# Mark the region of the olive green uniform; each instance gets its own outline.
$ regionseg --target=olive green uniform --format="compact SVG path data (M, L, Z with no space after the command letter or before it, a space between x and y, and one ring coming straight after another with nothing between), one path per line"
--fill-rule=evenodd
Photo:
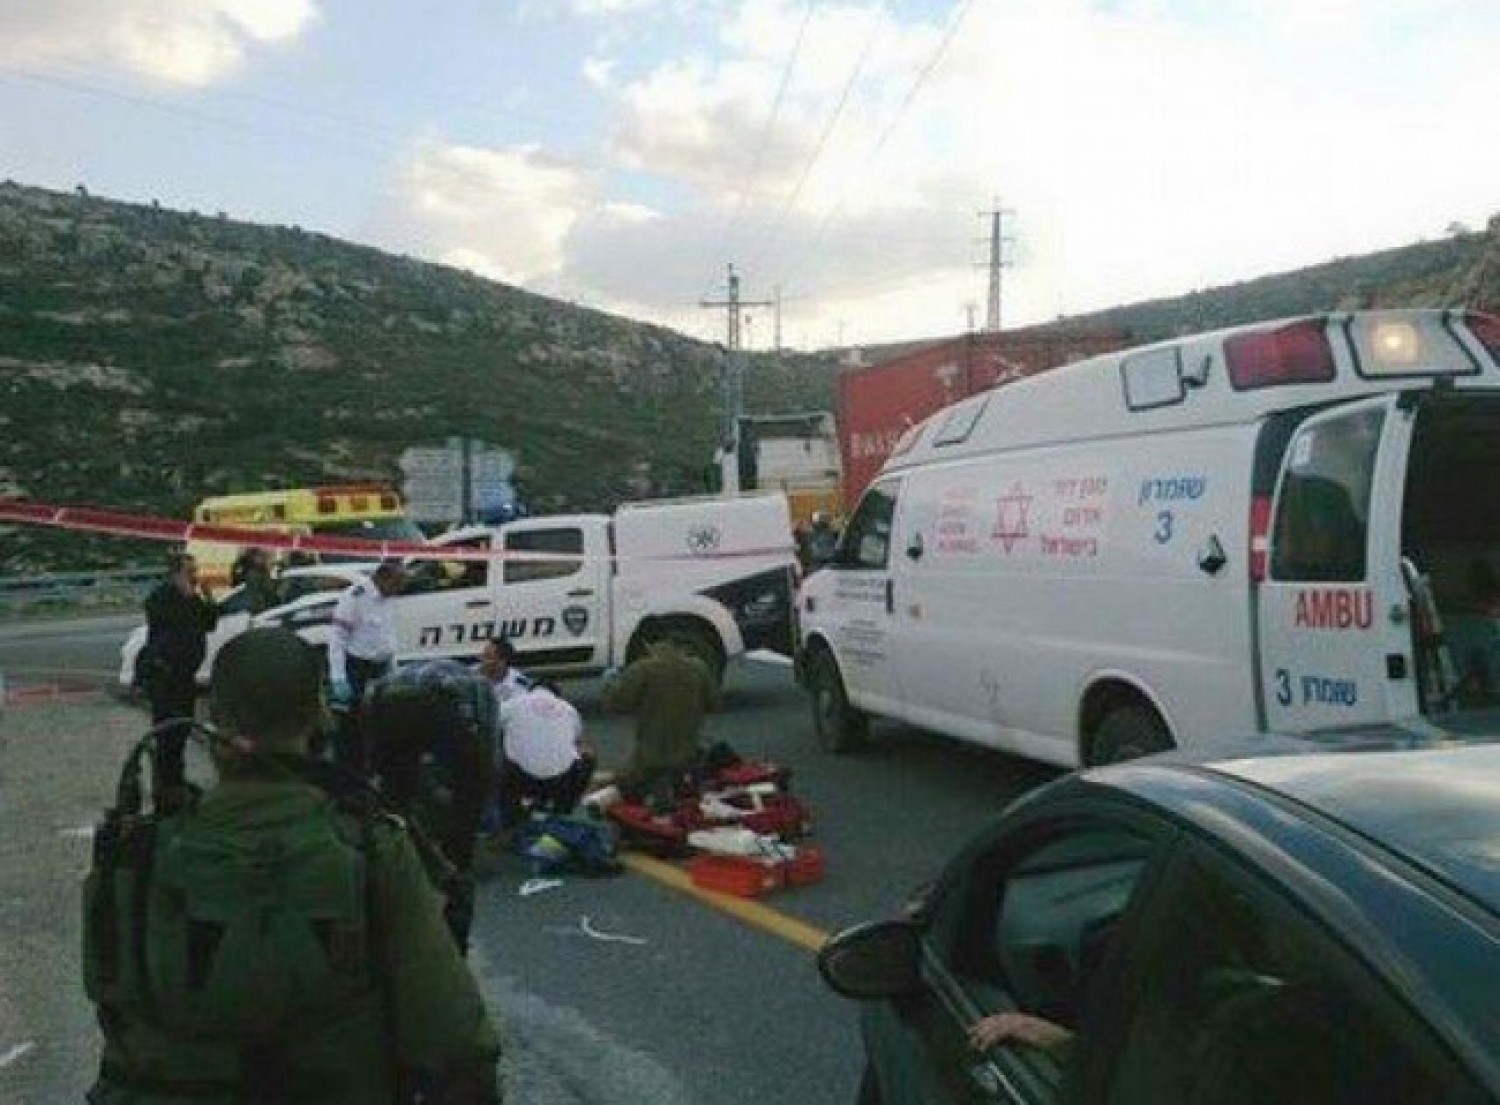
M602 702L605 710L620 713L634 712L637 716L635 744L628 762L619 778L619 785L627 791L650 786L667 777L678 775L694 766L699 754L698 737L705 715L719 704L718 684L705 664L684 648L668 640L651 644L645 655L628 665L617 682L606 689Z
M441 896L433 889L415 846L399 820L378 813L357 819L338 809L326 792L304 781L258 780L224 781L191 809L156 823L152 863L114 872L117 919L102 928L91 918L85 951L90 995L97 1002L105 1038L100 1077L89 1098L95 1105L274 1102L331 1105L397 1101L417 1083L437 1091L438 1102L498 1102L495 1068L500 1042L475 984L447 931ZM205 847L242 849L247 856L269 855L308 826L337 833L318 861L283 864L265 887L237 875L224 877L225 916L242 922L246 895L280 901L292 896L309 916L354 916L359 920L343 929L326 922L286 926L273 948L276 969L256 971L255 956L267 954L263 943L237 944L233 924L210 949L201 933L161 931L183 923L172 920L173 872L212 882L226 865L173 862ZM202 999L205 988L220 987L217 1018ZM339 839L363 860L337 863ZM281 924L285 915L267 907L263 915ZM143 924L146 937L131 937L132 927ZM193 919L187 930L215 928ZM182 947L187 966L173 963Z

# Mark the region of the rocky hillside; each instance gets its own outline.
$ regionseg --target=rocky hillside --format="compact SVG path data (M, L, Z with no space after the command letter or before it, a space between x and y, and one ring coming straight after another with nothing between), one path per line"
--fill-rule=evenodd
M1147 341L1261 320L1329 310L1346 310L1385 307L1434 307L1461 306L1500 311L1500 218L1497 214L1484 232L1460 232L1448 238L1344 259L1181 296L1128 305L1069 319L1064 323L1124 327L1143 341Z
M466 434L516 451L523 494L542 510L603 507L625 498L701 490L717 437L718 351L671 331L575 307L460 272L305 232L6 184L0 185L0 493L182 516L206 494L353 479L394 479L401 450ZM1054 323L1123 326L1143 340L1222 325L1338 307L1469 304L1500 308L1500 224L1489 229L1179 297L1128 306ZM834 355L752 359L746 379L747 408L760 414L830 407ZM95 567L139 560L153 551L117 541L0 527L0 576L45 567Z
M1460 231L1445 239L1335 261L1178 296L1124 305L1092 313L1070 316L1035 327L1035 332L1053 329L1126 329L1141 343L1222 327L1322 311L1366 308L1464 306L1500 313L1500 218L1497 214L1484 231ZM875 363L941 339L935 338L836 351L842 360L854 352L866 363Z
M602 507L623 498L700 491L715 446L719 371L716 349L667 330L571 306L452 270L286 227L261 226L6 184L0 187L0 493L66 503L100 504L182 516L205 494L351 479L394 478L401 450L465 434L513 449L520 458L519 482L528 500L544 509ZM116 542L19 529L0 533L0 576L43 566L99 566L139 557L143 550ZM747 405L768 412L827 407L831 394L830 358L794 357L780 363L756 358L746 374Z

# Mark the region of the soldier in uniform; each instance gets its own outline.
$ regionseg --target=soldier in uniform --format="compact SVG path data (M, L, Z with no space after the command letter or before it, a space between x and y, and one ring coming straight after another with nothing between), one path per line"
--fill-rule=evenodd
M321 712L321 670L313 649L288 631L263 627L235 637L216 657L210 707L218 730L210 743L220 783L188 807L169 815L141 813L138 752L128 762L118 804L99 829L85 897L85 983L105 1036L100 1072L88 1099L95 1105L172 1105L189 1100L207 1105L361 1105L368 1102L498 1103L498 1037L473 979L444 927L442 902L403 823L372 804L354 804L317 785L305 748Z
M650 619L638 629L650 642L643 655L633 661L606 687L601 704L606 711L637 714L635 742L628 764L615 782L628 797L666 797L700 761L699 735L705 715L717 707L719 700L717 681L702 660L695 655L690 644L673 637L669 626L656 625Z

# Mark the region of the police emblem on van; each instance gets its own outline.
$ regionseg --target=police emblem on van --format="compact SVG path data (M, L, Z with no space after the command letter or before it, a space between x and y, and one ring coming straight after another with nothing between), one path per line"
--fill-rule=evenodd
M562 622L569 633L576 637L581 635L588 626L589 618L589 611L583 606L570 606L562 610L561 615Z
M690 529L687 535L687 544L689 551L697 555L711 554L719 549L722 539L722 533L717 525L705 524Z

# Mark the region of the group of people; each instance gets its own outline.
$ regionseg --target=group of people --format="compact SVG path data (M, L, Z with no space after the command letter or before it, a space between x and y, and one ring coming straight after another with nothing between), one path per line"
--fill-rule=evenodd
M325 667L317 651L285 628L251 628L220 648L211 670L208 725L196 721L193 681L217 613L190 558L177 556L167 580L149 599L146 687L152 698L154 809L147 814L128 806L128 785L98 835L85 895L85 983L105 1036L100 1069L89 1099L99 1105L180 1102L444 1102L492 1105L502 1099L498 1073L499 1037L456 935L453 911L464 904L450 839L427 837L363 780L321 762L313 752L325 721ZM183 781L183 746L191 738L205 742L214 765L217 783L200 794ZM404 749L392 746L381 763L394 793L403 785Z
M150 816L126 812L96 846L86 911L86 981L106 1037L95 1103L176 1101L498 1102L498 1036L465 960L474 906L472 867L481 825L514 826L531 811L566 814L578 805L594 777L598 758L585 739L582 717L554 686L521 673L510 641L488 641L477 668L443 658L397 666L393 598L403 589L404 567L388 560L338 597L326 658L285 628L254 628L235 636L215 656L209 684L209 724L197 722L196 678L219 613L190 556L177 554L146 604L149 632L137 666L152 712ZM640 636L652 643L605 684L604 709L637 714L636 740L615 784L631 797L669 792L697 762L701 721L717 702L717 678L667 626L645 623ZM202 793L184 778L184 747L193 738L208 744L218 782Z

